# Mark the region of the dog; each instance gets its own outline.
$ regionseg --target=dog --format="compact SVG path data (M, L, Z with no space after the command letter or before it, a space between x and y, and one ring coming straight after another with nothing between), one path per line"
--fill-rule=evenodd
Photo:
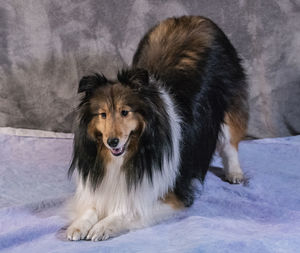
M230 183L241 183L244 177L238 160L238 144L245 134L248 116L247 92L248 88L244 71L238 54L228 39L218 26L207 18L196 16L185 16L177 18L169 18L150 29L139 43L130 68L119 71L115 80L110 80L101 74L86 76L80 80L78 92L83 95L78 108L78 120L75 132L73 158L69 171L69 175L77 171L77 190L70 204L70 225L67 230L67 239L72 240L86 239L94 241L105 240L130 230L152 225L175 214L176 212L192 205L194 198L194 178L203 182L214 152L218 151L223 161L226 178Z

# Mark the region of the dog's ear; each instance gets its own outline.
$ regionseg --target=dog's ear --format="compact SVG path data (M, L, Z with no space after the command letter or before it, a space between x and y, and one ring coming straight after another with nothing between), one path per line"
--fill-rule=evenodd
M78 92L79 93L85 92L90 93L95 89L102 86L107 84L108 82L105 76L101 74L95 73L94 75L86 76L82 77L82 78L79 83Z
M118 80L123 84L127 85L132 88L138 89L149 84L149 75L147 70L139 68L134 68L136 69L123 70L120 72L118 72Z

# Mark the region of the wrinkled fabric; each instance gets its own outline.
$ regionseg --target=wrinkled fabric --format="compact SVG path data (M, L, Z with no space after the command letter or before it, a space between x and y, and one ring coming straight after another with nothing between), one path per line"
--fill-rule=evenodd
M241 143L239 153L242 166L249 180L246 185L231 185L221 180L222 174L217 170L221 164L218 155L214 160L214 173L209 172L203 187L197 186L199 190L194 205L175 216L157 225L130 232L103 242L92 242L88 241L70 242L65 239L65 227L68 223L62 214L62 208L65 202L74 191L74 182L67 179L66 175L72 151L72 138L50 138L13 136L0 134L0 252L40 252L185 252L209 252L213 253L236 252L261 252L275 252L295 253L300 249L300 136L284 138L245 141Z

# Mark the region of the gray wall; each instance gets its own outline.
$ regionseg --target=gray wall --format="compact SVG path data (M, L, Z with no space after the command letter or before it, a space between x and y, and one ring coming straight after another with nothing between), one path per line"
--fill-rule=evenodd
M76 94L78 82L81 76L98 70L111 77L115 75L117 69L130 63L139 39L152 25L169 16L189 14L206 16L212 19L224 30L240 53L247 71L250 85L250 104L251 110L248 134L254 137L274 137L300 133L300 0L228 0L224 1L210 0L189 1L179 0L174 1L152 0L121 1L93 0L43 0L0 0L0 126L6 126L50 130L67 132L71 131L75 108L78 98Z

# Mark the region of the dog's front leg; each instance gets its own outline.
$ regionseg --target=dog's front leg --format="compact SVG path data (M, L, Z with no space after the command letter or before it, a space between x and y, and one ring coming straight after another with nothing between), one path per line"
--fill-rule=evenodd
M107 239L118 235L129 230L130 219L124 215L120 215L114 214L116 215L111 215L101 220L92 227L89 232L86 238L86 239L94 241L106 240Z
M77 240L84 239L91 228L98 221L98 217L95 208L89 208L78 218L74 220L67 230L67 238L70 240Z

